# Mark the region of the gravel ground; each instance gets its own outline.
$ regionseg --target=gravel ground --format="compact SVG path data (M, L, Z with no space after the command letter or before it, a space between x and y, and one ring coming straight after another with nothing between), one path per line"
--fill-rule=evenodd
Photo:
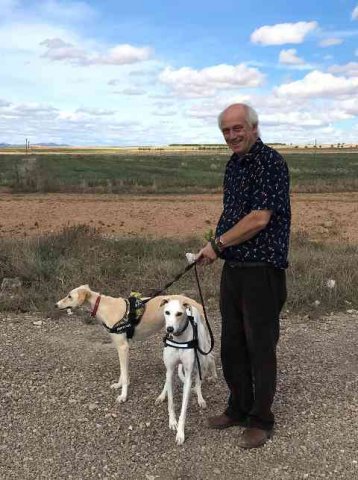
M344 314L315 320L292 318L282 320L282 331L279 349L279 382L275 405L277 426L274 438L261 449L244 451L236 446L241 431L239 427L220 432L212 431L206 427L206 416L222 412L227 392L220 367L218 381L206 384L202 392L208 403L207 411L200 410L193 396L189 408L186 427L186 442L179 448L175 443L175 433L169 430L166 405L155 406L154 401L163 384L165 372L161 357L161 335L154 337L146 342L134 344L131 353L132 382L128 402L119 406L115 401L116 393L108 387L117 378L119 369L115 350L101 326L85 324L80 317L74 316L51 320L28 315L1 315L0 351L1 405L0 478L5 479L112 479L129 480L280 479L358 479L357 390L357 347L358 339L357 316ZM219 322L213 322L217 340L219 336ZM176 395L178 409L180 394ZM43 320L40 326L32 323Z

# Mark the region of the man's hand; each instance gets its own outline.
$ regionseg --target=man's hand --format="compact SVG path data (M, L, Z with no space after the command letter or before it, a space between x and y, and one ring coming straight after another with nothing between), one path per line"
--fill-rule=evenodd
M218 258L212 247L210 242L208 242L205 247L202 248L197 255L197 261L199 265L208 265L212 263Z

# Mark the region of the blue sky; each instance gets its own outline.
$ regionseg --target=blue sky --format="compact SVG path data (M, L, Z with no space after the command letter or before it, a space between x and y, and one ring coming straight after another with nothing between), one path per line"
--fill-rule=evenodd
M163 145L173 143L215 143L223 141L215 119L223 108L234 102L247 102L259 113L261 134L264 141L299 144L318 143L358 143L358 0L306 0L276 1L250 0L193 1L183 0L80 1L62 0L0 0L0 142L23 143L26 136L32 143L52 142L76 145Z

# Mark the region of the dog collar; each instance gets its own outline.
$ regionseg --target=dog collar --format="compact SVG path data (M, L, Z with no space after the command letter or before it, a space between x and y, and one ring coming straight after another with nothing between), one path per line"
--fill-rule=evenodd
M94 317L95 317L98 309L99 304L101 299L101 295L99 295L96 300L94 307L91 313L91 316Z
M174 336L180 336L187 328L189 324L189 317L188 315L187 320L183 328L177 332L172 334Z

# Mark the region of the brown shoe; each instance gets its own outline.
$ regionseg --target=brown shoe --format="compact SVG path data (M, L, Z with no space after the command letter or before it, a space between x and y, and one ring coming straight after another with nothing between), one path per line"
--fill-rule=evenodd
M245 429L241 437L239 442L239 446L246 449L262 447L271 437L271 432L269 431L254 427L250 427Z
M246 421L244 420L237 420L233 419L224 413L222 414L217 416L211 417L208 419L208 424L209 428L216 429L223 429L235 426L240 426L245 427L246 425Z

